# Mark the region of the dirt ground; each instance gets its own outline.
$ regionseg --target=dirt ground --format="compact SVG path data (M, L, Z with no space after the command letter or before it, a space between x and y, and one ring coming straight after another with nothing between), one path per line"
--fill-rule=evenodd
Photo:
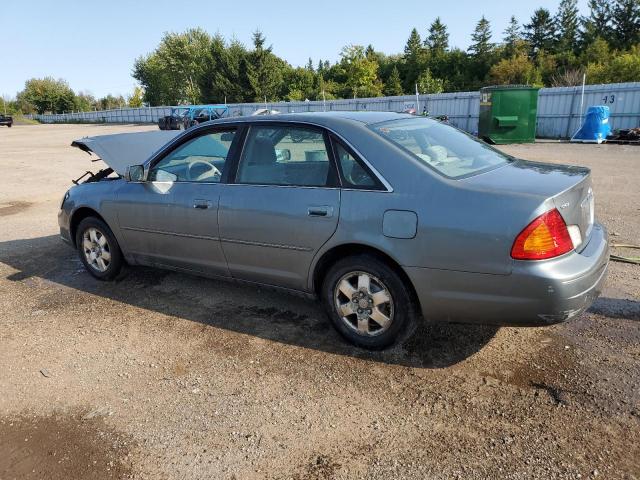
M140 268L131 269L116 283L100 283L85 273L75 253L58 239L56 213L71 179L96 166L84 152L68 147L72 140L83 136L154 128L137 126L43 125L0 129L0 479L254 479L321 479L640 478L640 266L612 263L603 295L586 314L565 324L544 328L502 328L456 325L424 325L404 343L385 352L369 353L345 344L332 329L318 303L270 290ZM546 142L503 149L523 158L584 165L593 169L598 218L608 227L614 242L640 243L640 146L576 145Z

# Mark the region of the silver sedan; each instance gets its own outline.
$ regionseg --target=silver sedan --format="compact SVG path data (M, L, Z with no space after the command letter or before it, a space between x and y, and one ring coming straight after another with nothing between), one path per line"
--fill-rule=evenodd
M74 145L99 156L109 166L70 189L64 197L59 214L61 237L75 248L89 273L99 279L114 279L124 265L144 265L268 285L307 293L321 298L335 327L346 339L364 348L382 348L394 342L413 320L448 321L511 325L545 325L567 320L584 311L599 294L608 263L607 231L594 220L594 197L589 169L530 162L512 158L454 128L431 119L392 113L331 112L225 119L207 123L185 132L152 132L77 139Z

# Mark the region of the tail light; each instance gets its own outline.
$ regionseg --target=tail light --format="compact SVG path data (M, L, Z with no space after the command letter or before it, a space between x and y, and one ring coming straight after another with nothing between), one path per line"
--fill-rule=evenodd
M531 222L517 237L513 245L511 252L512 258L520 260L539 260L553 258L568 252L575 248L566 223L556 208L541 215Z

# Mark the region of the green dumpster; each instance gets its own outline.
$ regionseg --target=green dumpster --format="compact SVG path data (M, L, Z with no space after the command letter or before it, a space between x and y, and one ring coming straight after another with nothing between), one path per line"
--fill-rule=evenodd
M496 144L523 143L531 143L535 141L538 88L526 86L493 86L480 89L480 107L478 133L479 137L488 142Z

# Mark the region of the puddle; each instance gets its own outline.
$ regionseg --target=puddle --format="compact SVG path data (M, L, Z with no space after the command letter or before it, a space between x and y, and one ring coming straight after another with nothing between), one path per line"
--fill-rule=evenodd
M128 478L130 474L129 466L122 463L127 458L127 439L105 429L102 419L83 420L79 417L63 416L40 417L0 418L0 479L46 479L50 480L91 479L99 480Z

